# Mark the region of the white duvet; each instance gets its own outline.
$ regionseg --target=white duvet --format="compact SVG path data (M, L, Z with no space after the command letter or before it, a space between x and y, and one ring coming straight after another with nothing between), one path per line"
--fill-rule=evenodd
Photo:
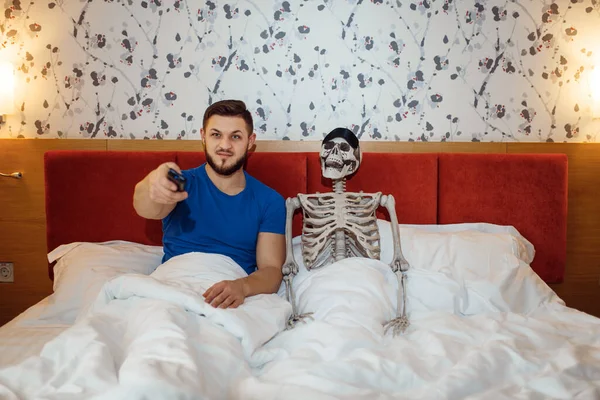
M44 347L39 357L32 357L20 364L0 371L0 399L207 399L230 398L229 391L239 379L250 376L251 372L248 362L255 350L280 331L291 312L290 304L275 294L255 296L246 300L243 306L233 310L216 309L205 303L202 296L205 290L218 281L243 277L246 273L228 257L198 253L190 253L170 260L149 276L129 274L122 275L108 282L88 312L74 325Z
M431 262L421 266L418 252L413 252L408 282L410 326L405 336L383 336L382 323L395 316L396 278L384 262L359 258L346 259L316 271L301 271L294 281L299 311L314 312L313 319L289 331L282 330L292 309L280 289L280 294L254 296L236 310L217 310L203 302L202 293L216 281L241 277L244 273L227 257L195 253L173 258L149 276L128 274L110 280L96 301L74 326L46 345L39 357L33 357L16 366L0 370L0 399L11 399L467 399L600 399L600 320L566 307L522 260L504 255L502 259L477 260L480 267L470 270L458 255L444 254L454 260L453 264ZM460 249L460 242L454 242L452 249Z

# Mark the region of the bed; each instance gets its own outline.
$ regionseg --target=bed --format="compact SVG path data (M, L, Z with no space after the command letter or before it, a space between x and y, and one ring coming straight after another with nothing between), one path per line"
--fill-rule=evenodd
M138 217L131 206L133 185L161 162L173 161L185 169L204 163L204 153L174 152L48 151L45 156L48 271L55 293L1 329L0 336L23 350L4 359L0 369L0 398L81 398L284 399L600 399L600 319L565 306L546 283L561 283L566 266L567 162L566 155L427 153L423 154L365 153L359 172L348 181L347 190L394 194L403 250L410 264L407 291L407 311L412 324L403 336L384 335L382 323L395 315L396 280L385 262L391 259L391 230L386 213L378 213L382 249L381 260L348 259L308 273L297 256L301 272L293 279L299 312L313 312L313 319L290 330L283 329L291 311L282 287L277 294L254 296L236 311L212 309L200 300L197 291L215 281L240 277L240 270L223 256L195 253L178 257L161 266L161 224ZM317 153L258 153L251 153L245 169L285 197L331 190L322 177ZM294 255L300 253L301 214L294 216Z

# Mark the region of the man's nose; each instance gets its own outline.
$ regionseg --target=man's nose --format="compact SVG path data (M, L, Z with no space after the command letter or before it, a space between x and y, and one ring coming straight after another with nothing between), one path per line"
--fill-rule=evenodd
M232 147L232 141L228 138L224 136L221 140L219 144L222 149L227 150L231 149Z

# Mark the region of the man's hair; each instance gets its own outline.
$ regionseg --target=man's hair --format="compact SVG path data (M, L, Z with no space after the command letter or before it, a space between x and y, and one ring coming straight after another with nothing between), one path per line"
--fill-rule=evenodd
M205 128L209 119L214 115L233 117L241 117L245 122L250 136L253 132L253 119L251 113L248 111L244 102L239 100L224 100L211 104L205 111L203 119L203 128Z

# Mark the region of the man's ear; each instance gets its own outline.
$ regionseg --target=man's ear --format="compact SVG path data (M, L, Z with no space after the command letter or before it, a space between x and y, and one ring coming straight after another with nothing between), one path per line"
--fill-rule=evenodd
M249 140L247 149L250 150L254 144L256 139L256 134L254 132L249 136Z

